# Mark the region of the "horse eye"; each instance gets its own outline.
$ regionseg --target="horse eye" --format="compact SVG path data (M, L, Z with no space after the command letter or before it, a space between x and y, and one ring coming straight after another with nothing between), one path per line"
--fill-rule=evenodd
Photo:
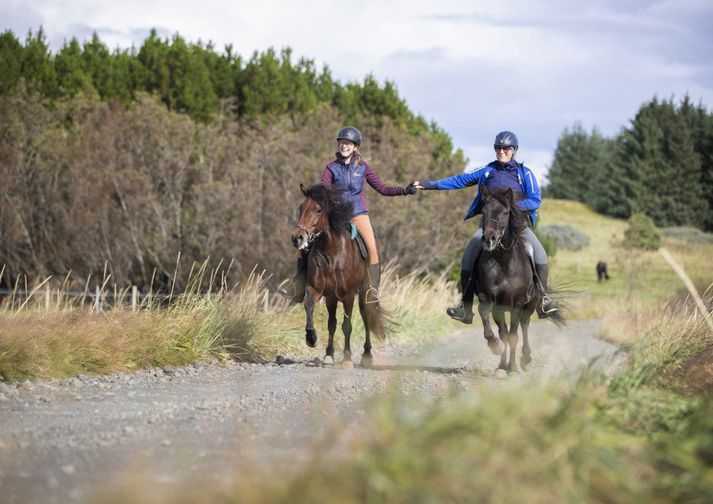
M323 213L322 212L322 210L323 209L320 208L316 209L316 213L319 214Z

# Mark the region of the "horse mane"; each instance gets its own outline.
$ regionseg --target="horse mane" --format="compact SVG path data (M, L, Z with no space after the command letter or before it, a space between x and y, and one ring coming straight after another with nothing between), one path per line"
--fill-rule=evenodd
M337 233L346 233L353 214L353 203L342 199L341 195L342 191L334 186L329 186L321 184L315 184L306 190L306 196L312 199L321 206L327 215L330 228Z
M511 200L507 195L510 188L498 188L490 190L489 191L490 196L497 200L502 205L510 208L509 215L509 220L508 231L512 233L517 237L520 238L521 234L528 226L529 222L528 217L528 213L520 208L517 204L517 202L524 198L520 193Z

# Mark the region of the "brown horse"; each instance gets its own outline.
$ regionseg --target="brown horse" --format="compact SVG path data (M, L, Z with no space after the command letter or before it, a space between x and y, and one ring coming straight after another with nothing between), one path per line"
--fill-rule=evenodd
M306 344L315 348L318 336L313 324L313 313L316 302L324 295L328 312L328 326L329 338L324 362L334 361L334 346L333 341L337 323L336 314L337 303L342 302L344 310L342 329L345 339L342 365L347 367L352 365L350 343L352 329L351 318L355 299L358 294L358 305L365 329L365 342L361 362L362 366L372 366L370 333L384 339L387 319L378 302L366 302L367 277L367 262L362 258L356 241L351 239L350 226L353 208L351 203L341 200L339 191L332 186L317 184L308 189L301 185L301 189L306 198L299 208L300 214L298 225L292 232L292 244L301 251L308 251L307 282L304 304L306 315Z
M524 369L532 360L528 337L528 329L531 316L543 296L533 276L533 267L521 232L529 225L527 214L518 207L511 188L489 191L484 188L483 225L483 250L476 263L479 305L478 310L484 326L484 335L492 352L501 356L498 368L511 372L517 371L516 352L518 341L518 326L522 326L523 342L521 365ZM489 316L491 312L498 327L499 339L495 337L489 322ZM558 325L564 324L564 320L559 311L549 318ZM505 311L510 312L510 327L508 328L505 319Z

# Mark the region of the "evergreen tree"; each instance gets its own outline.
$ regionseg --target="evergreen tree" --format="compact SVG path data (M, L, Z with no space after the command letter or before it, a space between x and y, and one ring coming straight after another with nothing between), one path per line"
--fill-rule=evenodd
M86 71L90 75L92 83L94 87L102 98L107 98L113 96L116 91L113 82L113 72L112 57L107 47L101 41L96 33L94 33L90 42L83 44L82 57Z
M57 77L59 94L63 96L73 96L79 92L86 92L93 89L91 76L86 70L81 48L76 38L72 38L69 43L65 43L55 57L54 66Z
M673 101L659 101L655 99L642 107L632 123L631 128L625 131L626 147L623 153L622 162L623 167L636 183L636 190L634 194L635 210L645 213L659 226L674 225L699 225L705 212L701 181L701 166L700 159L695 152L691 132L682 114L678 113Z
M144 42L138 52L138 59L142 66L141 73L138 80L140 89L150 92L156 93L165 101L169 92L170 80L170 71L168 66L167 57L169 50L169 46L167 42L159 38L155 29L152 29L149 36Z
M0 96L14 92L20 79L21 75L23 56L24 49L19 41L10 30L6 30L0 36Z
M561 199L570 199L587 203L591 205L597 188L595 184L599 174L604 168L606 161L606 142L595 128L589 135L578 122L570 129L565 129L559 140L552 165L548 173L549 183L546 188L548 196Z
M21 66L21 76L27 84L29 90L37 92L45 96L53 98L57 96L58 92L56 75L54 66L45 37L44 31L41 27L35 36L29 31L26 39Z

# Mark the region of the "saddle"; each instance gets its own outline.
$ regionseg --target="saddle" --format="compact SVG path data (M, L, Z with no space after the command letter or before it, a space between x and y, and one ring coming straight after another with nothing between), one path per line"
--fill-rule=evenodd
M360 254L365 261L369 259L368 250L365 242L363 237L359 231L354 223L350 223L351 239L356 241L359 248Z

